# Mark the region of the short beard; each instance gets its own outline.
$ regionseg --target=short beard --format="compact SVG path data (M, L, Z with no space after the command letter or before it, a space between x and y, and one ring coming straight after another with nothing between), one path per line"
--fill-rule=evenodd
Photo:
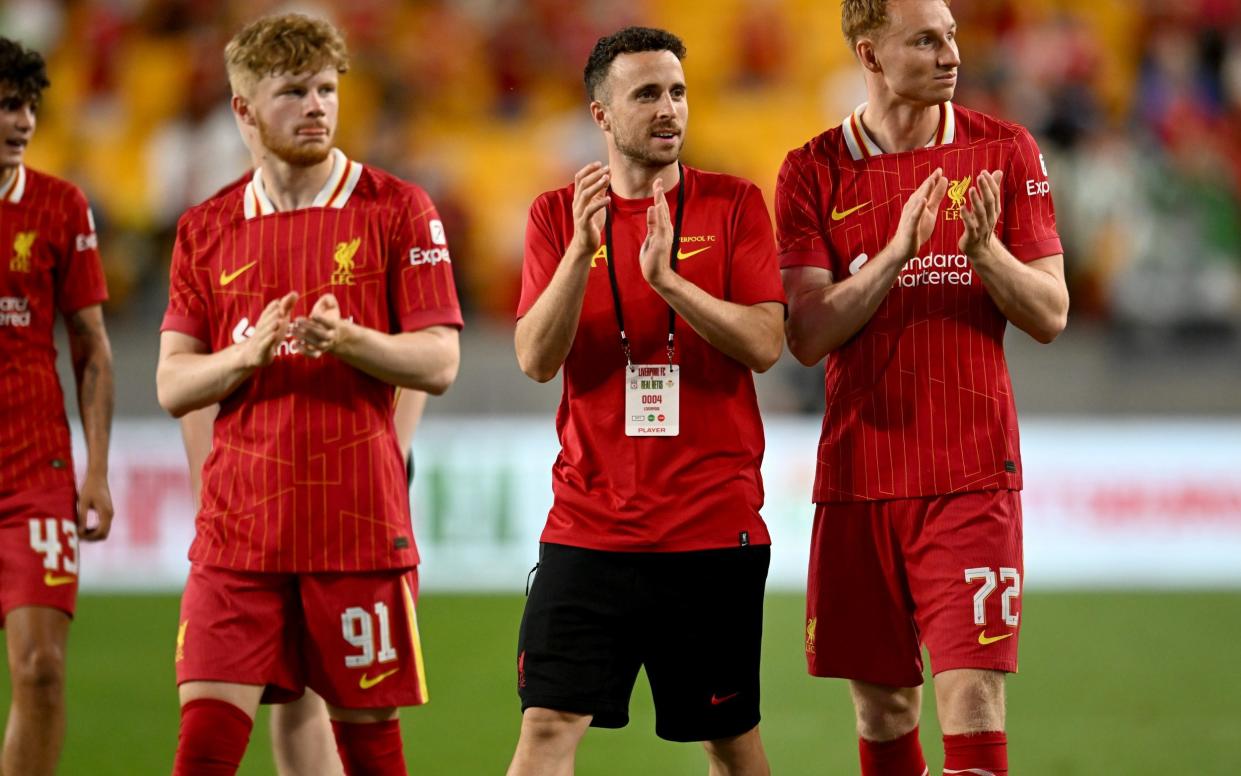
M631 143L629 138L616 133L613 137L617 149L622 155L644 167L653 168L662 168L679 160L684 140L684 135L678 136L678 143L675 148L664 154L654 154L645 146L640 138Z
M282 161L294 167L312 167L327 159L331 151L331 136L327 137L329 141L325 146L302 146L295 143L282 141L262 120L256 116L256 122L260 140L265 149Z

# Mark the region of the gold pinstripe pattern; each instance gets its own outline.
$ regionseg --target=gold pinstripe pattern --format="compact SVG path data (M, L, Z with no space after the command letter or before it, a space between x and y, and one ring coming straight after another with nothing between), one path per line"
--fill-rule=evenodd
M859 335L828 356L825 390L828 406L819 453L814 499L824 501L913 497L981 489L1020 487L1018 441L1012 392L1001 346L1005 322L975 275L964 284L938 280L903 286L900 279ZM1004 203L999 227L1003 241L1020 259L1028 260L1059 251L1050 196L1028 196L1024 180L1042 177L1037 149L1023 128L945 104L935 138L927 148L902 153L872 155L857 114L790 155L778 183L777 214L781 254L796 264L818 262L804 256L817 253L837 280L847 276L850 262L860 254L876 255L894 229L905 199L935 167L943 167L951 182L975 176L982 170L1004 169ZM941 215L935 233L920 255L956 256L962 225ZM831 223L826 214L867 200L876 203L858 218ZM1017 472L1005 471L1009 461L1017 464ZM907 266L901 277L920 272Z
M403 463L392 453L390 416L394 402L392 389L333 358L307 359L289 351L287 341L274 364L255 374L224 402L216 425L213 455L205 468L203 508L191 557L233 568L258 571L342 571L405 567L417 563L405 496ZM435 217L431 203L419 189L345 159L323 192L324 205L291 212L251 213L253 198L261 194L253 176L188 214L179 230L168 321L180 316L204 322L212 350L229 346L240 320L254 324L264 303L292 289L301 294L293 316L305 315L324 292L337 295L344 315L365 326L388 332L394 319L413 316L424 321L453 324L460 321L449 265L409 267L402 245L431 245L425 219ZM349 283L333 283L336 246L357 241ZM254 261L256 266L223 289L217 285L220 273ZM426 214L420 223L412 223L408 213Z
M17 308L0 328L0 355L8 366L0 378L0 494L74 487L70 439L61 385L56 373L53 331L55 317L107 299L102 268L97 249L77 250L77 235L93 233L85 197L72 184L18 165L0 193L0 295ZM29 246L29 259L15 267L13 263L20 234Z

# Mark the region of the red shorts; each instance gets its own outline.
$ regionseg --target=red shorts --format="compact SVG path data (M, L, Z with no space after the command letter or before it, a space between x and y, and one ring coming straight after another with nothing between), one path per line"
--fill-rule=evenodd
M921 645L926 644L934 673L961 668L1016 672L1023 566L1020 497L1017 491L981 491L949 496L885 501L817 504L814 524L807 596L806 658L811 675L840 677L891 686L910 687L922 684Z
M191 569L182 601L175 657L177 682L216 681L267 686L263 701L279 703L294 700L309 686L331 704L345 708L382 708L419 705L427 701L425 674L415 611L418 579L416 569L339 574L252 573L194 564Z
M70 615L74 615L78 581L79 550L76 522L76 494L73 488L59 488L48 491L22 493L0 499L0 627L10 611L23 606L42 606L58 609Z

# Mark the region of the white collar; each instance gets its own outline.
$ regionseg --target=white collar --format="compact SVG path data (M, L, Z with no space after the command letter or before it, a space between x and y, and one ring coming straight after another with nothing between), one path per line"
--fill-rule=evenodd
M348 201L362 173L363 165L348 159L341 150L333 148L331 154L333 162L331 171L323 187L316 196L310 207L328 207L338 209L343 208ZM250 219L279 212L265 190L261 168L257 168L244 190L244 202L245 218Z
M880 147L866 131L862 121L862 115L868 103L861 103L854 112L842 120L841 125L845 141L854 160L858 161L885 154ZM952 101L940 104L940 122L935 133L925 147L931 147L954 143L956 126L955 111Z
M6 201L12 203L16 203L20 202L25 192L27 180L26 170L25 166L19 164L9 180L0 191L0 201Z

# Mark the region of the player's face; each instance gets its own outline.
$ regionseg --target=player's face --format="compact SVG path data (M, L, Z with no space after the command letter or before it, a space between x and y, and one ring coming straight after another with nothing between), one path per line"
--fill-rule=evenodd
M937 104L951 99L955 91L960 60L956 37L957 26L948 5L941 0L889 0L887 8L889 17L888 25L876 35L874 42L875 54L887 87L897 96L916 103Z
M0 85L0 169L14 168L21 164L27 146L34 132L36 124L35 107L28 101L21 98L10 88L5 85Z
M676 162L682 149L688 117L688 107L684 74L680 61L669 51L653 51L619 55L613 62L603 86L605 101L602 105L608 132L617 150L625 157L643 166L662 167Z
M332 66L317 73L281 74L264 77L257 83L251 103L255 125L262 145L269 152L290 165L304 167L312 166L324 161L330 153L338 118L338 73Z

